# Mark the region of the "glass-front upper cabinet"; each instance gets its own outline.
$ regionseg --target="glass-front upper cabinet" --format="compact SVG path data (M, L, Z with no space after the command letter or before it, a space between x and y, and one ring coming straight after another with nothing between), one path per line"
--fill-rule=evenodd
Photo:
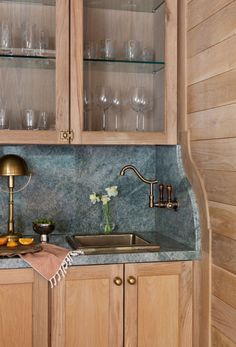
M62 138L67 141L66 132L69 128L69 0L0 0L0 143L60 143Z
M176 144L177 96L177 0L88 0L74 1L72 23L72 44L72 56L82 56L83 64L80 69L72 59L72 81L77 77L77 84L84 89L79 93L77 102L73 103L79 105L77 110L81 117L80 122L76 121L76 106L72 120L72 127L75 132L75 141L89 144ZM84 13L79 20L78 17L80 12ZM78 46L74 43L84 42ZM77 30L77 37L73 30Z

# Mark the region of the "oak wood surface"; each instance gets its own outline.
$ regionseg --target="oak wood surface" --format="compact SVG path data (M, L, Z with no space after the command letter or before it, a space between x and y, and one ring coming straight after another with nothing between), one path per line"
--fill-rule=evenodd
M213 260L213 264L223 268L228 271L234 274L236 274L236 252L235 254L236 241L218 234L213 233L212 254Z
M236 206L209 201L209 206L211 217L211 225L213 232L214 232L218 234L223 235L229 238L236 240Z
M219 330L226 336L230 339L235 343L236 343L236 333L235 329L236 323L236 310L232 306L228 305L221 300L214 296L213 295L212 302L212 325Z
M233 1L219 11L217 12L198 25L191 29L188 33L188 57L191 57L204 50L226 39L235 34L235 21L236 5L235 1ZM207 7L211 7L210 3L205 1L202 11ZM224 23L224 25L221 24Z
M213 327L212 330L212 347L235 347L236 345L235 343L224 335L217 329Z
M236 275L219 267L215 265L213 265L212 278L213 276L212 285L212 294L220 299L227 304L230 305L236 309Z
M218 107L189 114L188 117L188 122L190 130L191 140L211 139L218 138L227 138L236 137L236 104L233 103L229 105Z

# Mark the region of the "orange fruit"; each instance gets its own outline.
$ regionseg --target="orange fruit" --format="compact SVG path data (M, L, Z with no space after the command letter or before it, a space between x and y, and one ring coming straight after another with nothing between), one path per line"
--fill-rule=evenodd
M33 243L34 239L35 238L19 238L19 243L22 245L29 245Z
M18 244L17 242L13 240L9 240L7 243L7 247L11 248L15 248Z
M6 237L0 237L0 247L2 245L6 245L8 241L8 238Z

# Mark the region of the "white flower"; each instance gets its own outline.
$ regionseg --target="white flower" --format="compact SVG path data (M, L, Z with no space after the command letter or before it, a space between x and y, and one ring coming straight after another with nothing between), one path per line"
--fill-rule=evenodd
M100 201L99 195L98 197L97 195L95 192L89 196L90 200L93 204L97 204L95 203Z
M102 200L103 205L105 205L111 200L109 196L107 195L102 195L101 198L101 202Z
M109 197L116 197L118 195L118 191L117 186L111 186L113 187L109 187L105 189Z

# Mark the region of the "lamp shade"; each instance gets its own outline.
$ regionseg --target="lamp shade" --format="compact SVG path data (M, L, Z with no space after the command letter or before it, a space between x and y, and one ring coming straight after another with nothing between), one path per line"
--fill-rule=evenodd
M15 155L5 155L0 158L0 176L24 176L29 175L29 171L26 163L24 159L19 156Z

